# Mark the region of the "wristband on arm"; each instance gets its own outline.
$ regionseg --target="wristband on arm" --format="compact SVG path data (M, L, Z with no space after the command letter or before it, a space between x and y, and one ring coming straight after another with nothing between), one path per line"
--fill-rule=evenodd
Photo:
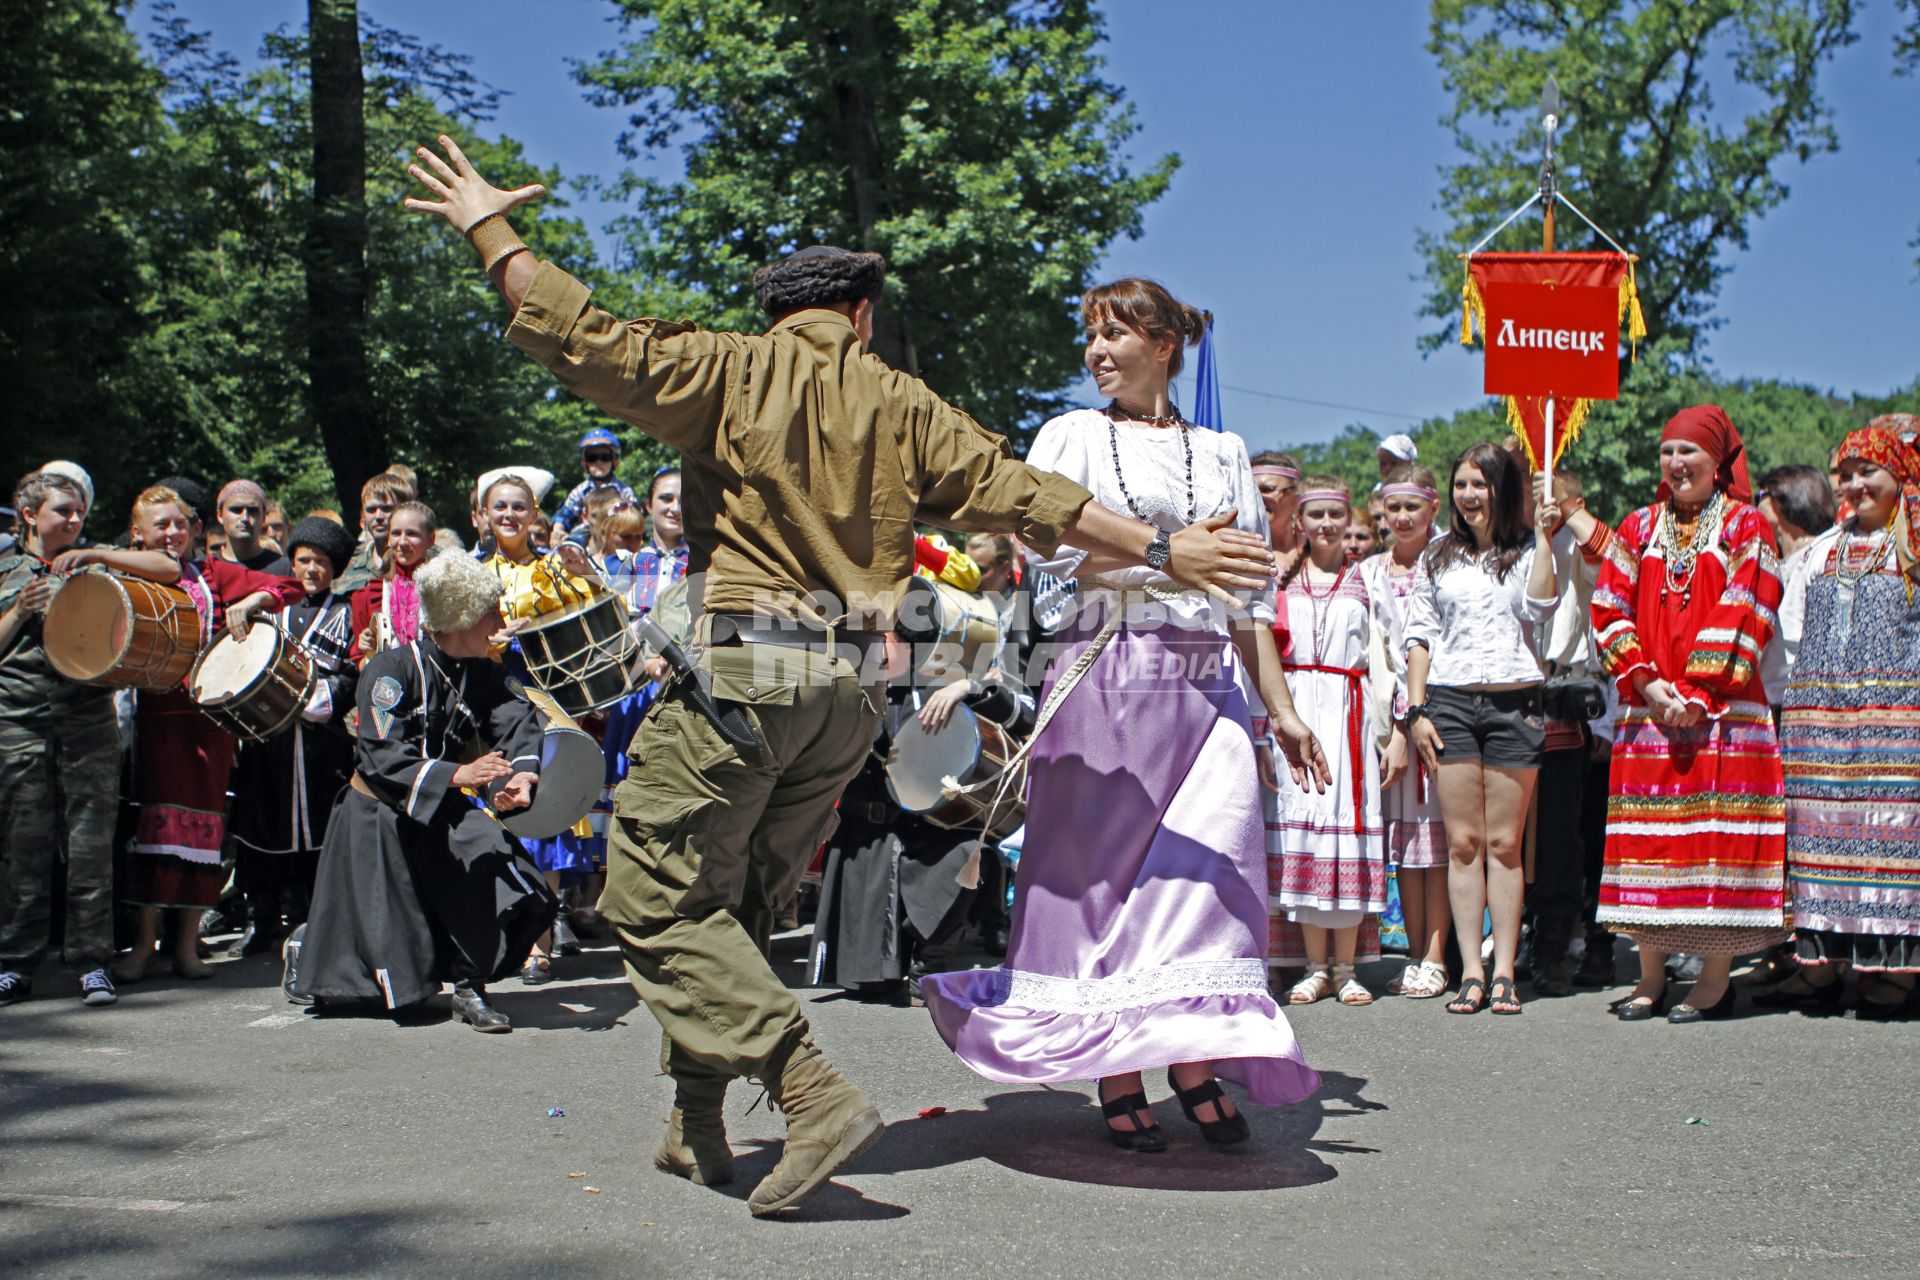
M482 218L466 230L465 235L478 254L483 264L483 270L490 273L494 267L515 253L526 250L527 246L515 232L504 213L494 213Z

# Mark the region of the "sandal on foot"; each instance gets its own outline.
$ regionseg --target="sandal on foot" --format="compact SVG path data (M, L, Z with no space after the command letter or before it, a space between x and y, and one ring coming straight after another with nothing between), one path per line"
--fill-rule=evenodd
M1390 995L1405 995L1409 987L1418 981L1420 965L1409 962L1398 975L1385 985L1385 992Z
M1525 1011L1514 980L1510 977L1497 977L1492 981L1490 1006L1493 1014L1506 1016L1520 1015Z
M1140 1119L1143 1115L1151 1119L1148 1101L1143 1091L1136 1091L1109 1100L1102 1097L1100 1101L1103 1117L1108 1121L1126 1116L1133 1127L1129 1129L1117 1129L1109 1123L1103 1123L1109 1142L1123 1150L1147 1153L1162 1152L1167 1148L1166 1139L1157 1124L1147 1124Z
M1432 962L1421 962L1417 967L1417 974L1414 980L1408 983L1403 993L1407 998L1420 999L1436 998L1444 994L1448 983L1448 975L1444 965Z
M1462 980L1455 998L1444 1007L1451 1014L1470 1015L1479 1013L1487 1005L1487 989L1485 981L1478 978L1467 978Z
M1243 1114L1236 1111L1230 1115L1226 1109L1228 1099L1217 1079L1211 1078L1189 1089L1180 1088L1172 1069L1168 1068L1167 1081L1188 1120L1199 1127L1204 1141L1215 1147L1231 1146L1247 1141L1250 1136L1250 1128ZM1217 1119L1210 1121L1200 1119L1197 1109L1212 1103Z
M1341 1004L1356 1007L1370 1005L1374 999L1372 993L1356 980L1353 965L1335 965L1331 972L1331 980L1336 989L1336 997Z
M1334 986L1330 972L1326 967L1312 969L1287 992L1286 1001L1289 1005L1306 1005L1318 1002L1334 992Z

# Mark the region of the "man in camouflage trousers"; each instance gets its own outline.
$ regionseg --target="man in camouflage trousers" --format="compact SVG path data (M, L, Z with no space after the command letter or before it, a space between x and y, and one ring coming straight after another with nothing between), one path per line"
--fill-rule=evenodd
M81 973L80 995L89 1006L112 1004L117 996L105 968L112 955L112 845L120 787L121 743L110 690L66 681L49 664L42 637L42 619L58 583L53 561L77 540L87 508L83 489L64 475L41 471L23 478L14 499L24 526L20 549L0 560L0 763L0 860L5 866L5 925L0 930L0 1005L27 998L35 973L49 951L58 861L65 855L66 881L63 960Z

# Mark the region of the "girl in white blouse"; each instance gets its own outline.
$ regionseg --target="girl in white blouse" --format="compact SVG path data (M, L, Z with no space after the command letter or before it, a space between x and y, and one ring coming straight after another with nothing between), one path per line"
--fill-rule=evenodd
M1524 891L1523 832L1544 747L1543 674L1534 632L1556 607L1557 589L1549 539L1555 515L1541 477L1534 483L1535 527L1526 527L1526 475L1508 451L1486 442L1467 449L1452 466L1450 531L1422 554L1403 634L1412 741L1436 784L1449 848L1449 894L1462 957L1462 982L1448 1012L1472 1014L1491 1004L1495 1013L1517 1014L1523 1011L1513 979ZM1490 992L1479 946L1483 913L1491 910L1495 966Z

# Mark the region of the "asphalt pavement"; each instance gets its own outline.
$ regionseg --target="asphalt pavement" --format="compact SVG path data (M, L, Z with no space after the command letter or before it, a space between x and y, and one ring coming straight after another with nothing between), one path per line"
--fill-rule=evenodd
M1384 1276L1911 1276L1915 1270L1915 1100L1920 1025L1750 1011L1727 1023L1620 1025L1604 1012L1612 992L1530 1002L1521 1017L1448 1016L1438 1002L1386 998L1363 1010L1326 1002L1289 1015L1325 1086L1314 1100L1284 1108L1247 1107L1256 1136L1238 1155L1212 1152L1153 1080L1156 1113L1175 1141L1165 1155L1124 1154L1103 1142L1091 1087L1017 1088L980 1080L947 1053L924 1012L803 990L821 1044L878 1102L891 1127L878 1146L788 1218L753 1221L743 1198L776 1159L783 1123L737 1084L727 1110L741 1177L731 1188L701 1189L650 1167L672 1091L658 1072L658 1032L605 948L557 962L558 983L494 989L515 1033L486 1037L444 1020L316 1017L283 1002L273 960L221 960L212 981L153 980L125 989L117 1008L88 1010L48 971L33 1002L0 1010L0 1277L415 1276L508 1277L857 1277ZM781 970L800 987L804 939L780 941ZM1368 973L1377 990L1394 966Z

